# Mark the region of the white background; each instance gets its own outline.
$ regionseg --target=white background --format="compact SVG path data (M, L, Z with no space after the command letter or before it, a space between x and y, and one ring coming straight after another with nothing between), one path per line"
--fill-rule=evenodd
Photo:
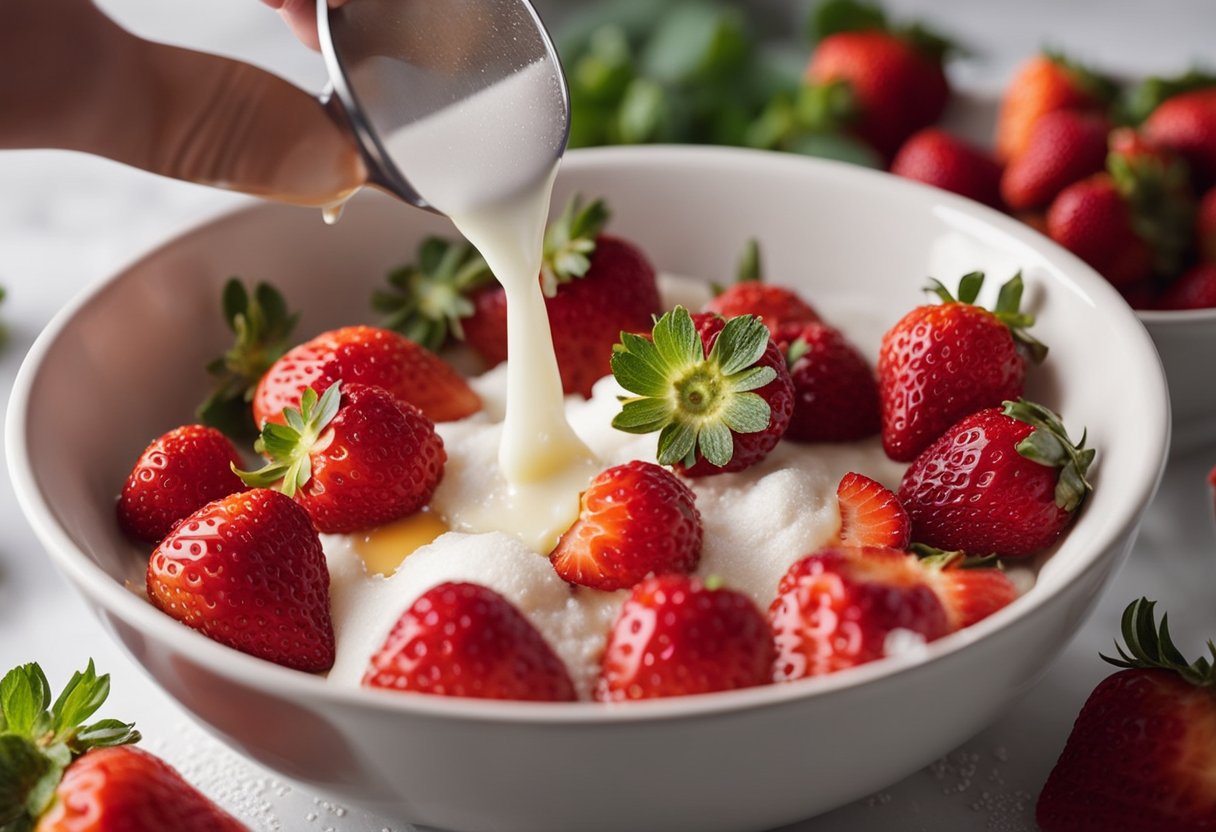
M1216 551L1204 474L1216 461L1216 446L1195 451L1172 464L1131 559L1105 595L1096 614L1034 690L994 726L946 758L868 800L788 829L803 832L870 830L1033 830L1033 801L1086 694L1108 671L1096 654L1109 648L1124 603L1142 594L1161 600L1186 651L1196 651L1208 635L1216 636ZM10 290L0 316L10 333L0 357L0 399L5 405L20 360L42 327L70 296L156 243L244 199L158 178L96 159L64 153L25 151L0 153L0 283ZM103 714L137 719L150 747L166 756L194 781L257 829L372 831L410 827L359 813L295 788L245 762L203 734L111 642L63 580L53 572L16 506L7 478L0 479L0 672L23 661L40 660L56 686L91 657L113 676L114 694ZM1216 6L1205 0L1162 2L975 2L971 0L891 0L885 5L897 16L925 15L967 44L975 55L954 68L956 80L973 90L994 91L1021 58L1042 45L1061 45L1077 56L1127 74L1179 71L1196 61L1216 67ZM101 4L124 24L144 35L252 61L315 91L325 80L319 57L295 43L271 12L253 0L106 0Z

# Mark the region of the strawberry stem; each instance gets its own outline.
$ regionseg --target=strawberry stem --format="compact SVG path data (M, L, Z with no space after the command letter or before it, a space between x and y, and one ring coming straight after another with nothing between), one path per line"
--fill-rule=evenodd
M755 315L742 315L727 321L707 356L693 319L686 309L679 306L656 321L651 339L624 331L611 359L612 372L620 384L636 397L624 397L622 410L612 421L616 429L637 434L659 431L658 462L667 465L679 462L691 467L699 454L719 468L727 465L734 453L732 433L755 433L767 429L772 412L766 400L754 392L777 377L772 367L757 366L769 342L768 331Z
M763 282L763 269L761 255L758 240L751 238L745 245L738 264L736 283Z
M1216 643L1209 639L1207 646L1211 659L1203 656L1189 663L1174 644L1168 628L1168 614L1163 615L1160 626L1155 625L1155 602L1143 597L1127 605L1122 616L1121 631L1127 648L1115 641L1118 659L1099 654L1103 660L1117 667L1137 669L1163 669L1175 672L1192 684L1205 687L1216 685Z
M270 461L263 467L254 471L243 471L232 464L232 470L249 487L274 488L291 497L311 479L311 454L324 450L332 440L333 433L327 429L340 409L341 381L337 380L319 398L315 390L309 386L302 394L299 408L284 408L283 414L286 424L267 423L255 444L255 450L268 456Z
M1032 426L1036 429L1014 447L1020 455L1041 465L1060 469L1055 492L1055 505L1069 512L1075 511L1093 488L1085 476L1096 454L1095 449L1085 449L1086 433L1076 445L1070 439L1058 415L1042 405L1020 399L1001 403L1005 415Z

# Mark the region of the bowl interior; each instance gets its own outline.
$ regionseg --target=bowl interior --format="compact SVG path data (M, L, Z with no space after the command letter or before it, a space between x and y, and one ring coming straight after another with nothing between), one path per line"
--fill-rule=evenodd
M979 269L991 275L983 297L990 302L998 285L1021 269L1027 286L1024 304L1039 317L1032 332L1052 349L1045 365L1031 371L1027 395L1059 410L1075 439L1085 429L1098 453L1092 498L1056 553L1043 563L1036 586L1010 609L970 630L930 646L932 655L963 647L1033 608L1087 568L1134 524L1156 488L1168 443L1168 405L1159 363L1142 326L1108 285L1075 258L1009 218L945 193L887 176L836 164L745 151L681 148L632 148L576 152L565 162L554 199L555 210L574 192L607 197L613 210L612 233L636 240L661 271L726 283L745 240L759 238L769 280L798 288L874 360L882 332L926 297L921 291L930 275L953 287L963 273ZM61 568L98 603L201 656L225 656L239 669L244 659L161 616L123 587L143 553L121 537L114 520L114 501L131 463L151 438L188 420L208 381L203 367L230 342L218 310L219 287L232 275L273 282L302 313L300 339L336 326L372 319L367 297L389 269L410 259L420 238L453 232L447 221L370 194L355 200L338 226L327 229L313 211L265 205L239 212L179 238L87 293L59 316L32 350L13 395L8 431L9 457L21 504ZM839 682L822 681L821 687L860 682L888 671L878 666ZM286 671L288 683L324 690L323 680ZM733 701L763 701L774 690L741 691ZM412 707L409 697L368 699L385 707ZM453 707L475 709L489 706L469 701Z

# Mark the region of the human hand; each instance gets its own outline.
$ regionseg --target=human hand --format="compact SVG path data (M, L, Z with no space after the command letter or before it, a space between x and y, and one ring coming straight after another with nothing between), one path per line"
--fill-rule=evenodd
M313 49L319 49L319 44L316 21L316 0L263 0L263 2L273 8L277 9L297 37L306 45ZM335 8L343 4L347 0L328 0L329 7Z

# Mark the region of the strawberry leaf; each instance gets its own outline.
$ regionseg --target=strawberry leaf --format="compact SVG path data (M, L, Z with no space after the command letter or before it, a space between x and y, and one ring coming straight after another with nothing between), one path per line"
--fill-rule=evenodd
M46 709L50 702L49 685L40 667L36 664L26 664L10 670L0 681L0 728L9 732L26 735L30 734L40 713Z
M994 316L1008 327L1017 346L1035 363L1041 363L1046 357L1049 349L1025 330L1034 324L1035 316L1019 311L1025 285L1020 271L1000 288L996 305L991 311ZM971 272L960 278L957 299L942 282L931 278L925 291L936 295L945 303L962 303L975 305L985 279L984 272Z
M308 483L312 474L312 454L324 450L332 439L333 434L328 428L340 410L342 381L338 379L319 397L311 386L302 392L299 408L285 408L283 413L286 424L267 423L255 444L255 450L269 457L268 464L254 471L242 470L233 465L232 470L249 487L275 488L291 498Z
M768 403L754 391L773 381L777 372L769 366L757 366L771 341L766 327L753 315L738 316L725 323L708 355L690 313L678 306L655 322L650 339L624 332L611 357L612 372L623 388L636 396L622 398L622 409L613 420L613 426L625 432L638 434L659 431L657 457L660 464L694 465L698 454L715 466L724 467L734 455L734 433L751 433L766 430L772 416Z
M815 44L832 35L847 32L873 30L884 31L888 30L888 21L882 8L877 5L850 0L830 0L817 6L808 23L808 35L811 43Z
M207 370L216 380L212 392L197 408L196 415L202 423L215 427L235 439L242 440L256 435L257 429L253 422L249 405L258 382L274 362L287 351L290 336L298 321L300 315L290 313L282 295L268 283L257 283L251 295L238 278L232 278L223 287L221 299L221 309L225 321L236 337L233 345L223 354L208 365Z
M738 263L736 283L763 282L763 268L759 244L756 239L750 239L745 246Z
M475 310L469 297L477 291L494 283L494 278L484 258L469 243L430 237L420 242L415 263L401 266L387 275L388 287L374 291L370 302L373 309L382 315L381 326L396 331L432 351L439 351L452 336L463 340L462 319L472 316Z
M1160 626L1155 625L1155 603L1143 597L1126 606L1122 617L1121 630L1126 647L1115 641L1117 659L1101 654L1103 660L1119 668L1161 669L1175 672L1187 681L1198 686L1209 687L1216 685L1216 644L1209 640L1207 646L1210 658L1203 656L1190 663L1173 643L1168 624L1168 615L1163 615Z
M1055 494L1056 505L1066 511L1075 512L1093 487L1085 477L1097 451L1085 448L1086 434L1074 445L1059 417L1048 408L1020 398L1017 402L1003 401L1003 414L1036 428L1014 447L1025 458L1044 466L1059 469Z
M568 203L557 221L549 226L545 233L541 280L544 294L551 298L561 284L585 276L589 270L597 239L610 216L606 203L598 199L585 206L581 196L576 194Z

